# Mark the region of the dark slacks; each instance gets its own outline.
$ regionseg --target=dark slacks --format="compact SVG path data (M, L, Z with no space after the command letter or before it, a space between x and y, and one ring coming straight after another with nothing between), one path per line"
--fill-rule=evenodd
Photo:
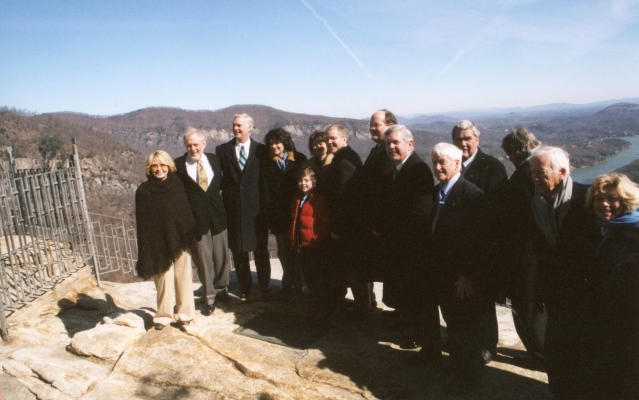
M271 271L270 260L268 248L268 229L260 227L256 228L257 244L254 253L254 258L258 281L261 290L267 289L270 283ZM250 269L249 256L248 252L241 252L233 251L233 259L237 277L243 294L249 294L252 286L252 278Z
M287 234L283 233L274 235L276 239L278 256L283 271L282 280L282 288L286 290L291 288L300 289L302 288L302 273L300 268L295 259L294 254L290 247L291 247L290 241Z
M537 360L543 360L544 346L547 317L546 309L536 310L534 303L520 305L513 302L512 309L513 320L517 333L530 356Z
M216 294L220 292L226 291L229 281L228 239L226 230L212 236L210 231L199 240L197 251L192 253L192 260L196 267L198 276L203 288L205 296L209 305L214 303Z
M481 299L477 293L466 299L462 300L456 296L456 289L453 285L453 289L444 294L440 299L440 304L442 315L447 325L447 331L450 348L450 356L451 364L458 378L470 384L480 383L484 364L481 352L481 339L480 316L479 312Z

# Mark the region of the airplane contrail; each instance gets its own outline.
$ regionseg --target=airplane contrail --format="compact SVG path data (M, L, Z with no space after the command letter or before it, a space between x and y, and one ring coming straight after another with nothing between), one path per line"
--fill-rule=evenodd
M362 71L366 74L369 79L373 79L371 75L367 69L360 61L357 57L333 30L326 20L319 15L317 13L307 2L306 0L301 0L304 5L311 11L318 20L322 22L327 29L333 36L342 46L347 52L351 56Z
M451 62L450 62L442 69L441 74L443 74L447 72L463 55L466 51L464 50L461 51L460 50Z

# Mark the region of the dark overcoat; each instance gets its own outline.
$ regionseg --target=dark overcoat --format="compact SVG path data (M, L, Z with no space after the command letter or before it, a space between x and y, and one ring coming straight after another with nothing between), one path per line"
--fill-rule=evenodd
M508 180L508 176L504 165L499 160L492 156L483 153L481 149L477 147L476 155L473 161L468 168L463 174L464 178L475 185L487 195L492 195L500 191L506 184Z
M216 147L216 154L220 158L223 177L221 185L223 203L227 213L229 248L235 252L246 252L255 250L257 244L256 229L265 224L263 213L265 190L261 175L261 171L268 156L267 146L252 139L244 170L241 170L235 151L236 140L234 139Z
M220 159L214 154L208 153L204 153L213 171L213 178L208 187L206 193L188 174L186 167L186 154L175 159L176 173L183 183L187 196L197 223L198 223L201 235L205 235L210 229L211 235L215 235L223 231L227 228L227 215L220 194L220 188L222 180L222 173Z
M393 180L394 168L381 179L381 211L377 218L378 225L376 229L381 235L386 258L384 276L384 303L392 308L412 309L414 304L419 304L420 292L431 289L426 284L428 280L427 271L430 267L429 259L431 250L431 232L430 220L432 208L432 195L434 184L433 176L430 168L414 151L406 160L404 164ZM374 203L380 203L378 199L370 199Z

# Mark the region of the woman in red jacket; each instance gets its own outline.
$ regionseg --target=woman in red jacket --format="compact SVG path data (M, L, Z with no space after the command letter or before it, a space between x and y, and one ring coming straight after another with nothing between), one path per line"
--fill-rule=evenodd
M315 316L322 306L323 282L327 279L322 274L325 257L323 245L330 234L329 211L325 200L319 193L315 193L316 177L312 168L303 168L298 173L298 192L294 200L292 208L292 225L290 231L290 240L293 252L296 256L296 263L300 266L311 297L311 316Z

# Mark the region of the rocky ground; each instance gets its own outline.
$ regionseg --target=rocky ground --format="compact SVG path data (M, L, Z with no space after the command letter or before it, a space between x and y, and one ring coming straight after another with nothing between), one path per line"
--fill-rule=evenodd
M392 314L386 307L362 320L352 320L339 312L329 319L329 332L306 349L293 348L240 335L234 332L265 312L281 311L298 316L303 321L304 297L285 298L277 290L243 301L232 295L230 301L219 306L212 316L204 317L198 312L194 325L186 327L186 333L170 326L158 332L152 328L151 319L156 306L154 284L150 282L119 284L104 282L99 288L87 267L57 286L54 290L9 317L10 340L0 347L0 385L5 399L339 399L446 399L440 388L446 375L410 363L417 350L403 350L399 347L411 334L410 330L392 330L389 326ZM499 356L488 365L483 388L464 399L538 399L551 398L545 373L517 366L513 357L524 350L515 332L509 309L499 308L500 338ZM273 260L273 286L277 289L282 270L277 260ZM233 282L230 293L237 293L237 285ZM375 288L381 299L381 284Z

